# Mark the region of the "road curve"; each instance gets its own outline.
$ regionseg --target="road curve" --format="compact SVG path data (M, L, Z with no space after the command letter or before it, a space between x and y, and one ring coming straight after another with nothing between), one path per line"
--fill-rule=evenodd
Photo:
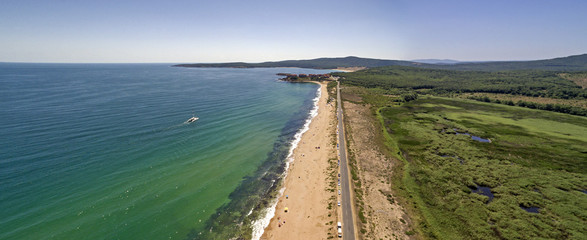
M337 81L337 100L338 106L337 110L338 130L338 142L339 147L338 151L339 153L341 180L341 186L340 184L342 195L341 194L342 225L343 239L350 240L355 240L355 228L353 210L351 199L351 191L347 159L346 150L345 132L344 131L342 105L340 90L340 82Z

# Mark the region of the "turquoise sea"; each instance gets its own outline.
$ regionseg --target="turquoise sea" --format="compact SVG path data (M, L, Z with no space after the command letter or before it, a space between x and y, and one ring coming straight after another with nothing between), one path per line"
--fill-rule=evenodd
M248 233L239 228L247 225L255 215L251 209L264 205L283 169L283 163L294 135L307 120L319 87L314 84L280 82L275 74L279 72L302 73L325 73L330 71L303 69L260 69L178 68L163 64L34 64L0 63L0 239L211 239ZM191 124L183 123L193 115L201 119Z

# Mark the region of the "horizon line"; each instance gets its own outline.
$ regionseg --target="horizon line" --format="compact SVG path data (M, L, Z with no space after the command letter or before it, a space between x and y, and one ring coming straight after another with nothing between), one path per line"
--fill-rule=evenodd
M293 59L271 60L250 62L244 61L236 61L214 62L199 62L195 61L191 62L115 62L117 61L109 62L65 62L57 61L53 62L47 61L0 61L0 63L20 63L24 64L28 63L33 64L209 64L232 63L245 63L254 64L270 62L293 61L313 60L317 59L330 58L345 58L354 57L358 58L379 60L402 61L414 62L426 60L432 60L455 61L463 63L484 62L514 62L533 61L548 60L552 59L570 57L583 55L587 54L586 52L581 54L575 54L564 56L553 57L549 58L535 59L526 59L504 60L462 60L447 58L421 58L408 60L402 59L394 59L378 58L366 57L350 56L352 55L341 57L321 57L313 58Z

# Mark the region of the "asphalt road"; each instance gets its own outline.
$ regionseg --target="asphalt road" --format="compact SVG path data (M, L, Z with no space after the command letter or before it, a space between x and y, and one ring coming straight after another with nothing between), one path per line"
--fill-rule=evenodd
M351 199L351 194L349 176L348 166L346 154L346 145L344 131L342 110L341 103L342 105L340 94L340 83L338 83L337 88L337 99L338 105L337 111L338 127L338 138L340 167L341 179L341 195L342 225L343 239L351 240L355 240L354 218Z

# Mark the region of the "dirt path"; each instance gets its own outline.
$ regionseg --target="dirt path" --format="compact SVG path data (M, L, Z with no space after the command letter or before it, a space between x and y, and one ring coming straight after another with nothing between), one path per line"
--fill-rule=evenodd
M368 231L362 235L363 239L410 239L406 232L410 230L410 220L403 209L395 200L391 188L390 175L394 166L394 161L382 154L377 144L374 144L377 139L380 128L369 107L349 102L344 103L346 121L350 128L346 130L350 132L350 149L358 163L359 175L362 183L361 187L363 191L364 213L367 223L361 226Z

